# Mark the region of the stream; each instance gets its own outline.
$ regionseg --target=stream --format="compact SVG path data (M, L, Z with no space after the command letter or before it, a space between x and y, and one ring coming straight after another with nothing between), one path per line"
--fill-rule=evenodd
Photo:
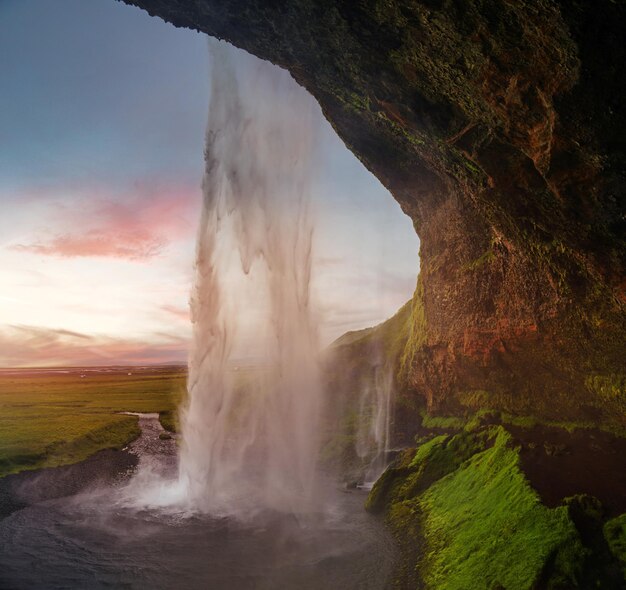
M366 492L343 490L329 480L325 486L327 494L324 511L302 523L289 514L266 511L245 522L232 518L192 515L121 506L116 500L130 473L116 481L89 487L74 495L38 502L15 512L0 522L0 590L40 589L229 589L384 589L389 582L395 555L393 543L381 520L367 514L363 508ZM139 414L142 435L125 450L139 457L139 468L147 463L164 474L176 471L176 441L159 438L163 430L156 414ZM46 479L41 479L37 485L46 486Z

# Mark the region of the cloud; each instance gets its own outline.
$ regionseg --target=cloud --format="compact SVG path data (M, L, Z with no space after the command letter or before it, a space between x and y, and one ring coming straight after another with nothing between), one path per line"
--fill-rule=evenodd
M184 308L171 305L163 305L159 307L163 311L181 320L190 321L190 312L189 307L184 307Z
M9 325L10 329L23 333L28 337L43 340L47 340L68 337L86 340L90 340L93 338L88 335L74 331L63 329L56 329L19 325Z
M84 334L64 329L55 329L38 326L11 325L0 328L0 366L9 367L32 366L77 366L100 365L152 364L178 362L186 362L189 343L185 338L170 335L154 334L151 342Z
M154 188L144 185L136 185L129 194L101 197L81 198L78 204L65 201L50 203L49 225L60 229L53 233L48 231L45 236L39 236L29 242L9 245L11 250L41 255L67 258L84 257L112 258L133 261L145 261L158 256L174 241L193 237L195 224L193 218L199 201L198 190L188 187L166 187Z
M315 259L315 264L317 268L336 267L341 266L345 259L339 257L325 256L320 256Z
M113 240L109 230L91 230L83 234L73 235L69 234L56 236L45 242L38 242L27 244L16 244L10 248L14 250L36 254L63 257L100 257L119 258L134 261L146 260L158 255L167 244L166 240L161 237L151 235L149 231L143 231L138 234L117 234Z
M154 336L158 337L170 342L183 343L186 347L189 343L189 337L182 336L179 334L174 334L166 332L154 332Z

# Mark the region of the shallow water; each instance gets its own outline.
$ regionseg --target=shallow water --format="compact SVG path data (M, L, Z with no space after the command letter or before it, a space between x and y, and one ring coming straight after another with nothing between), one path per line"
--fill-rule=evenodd
M137 510L117 504L118 491L115 487L39 503L19 511L0 522L0 588L18 590L63 588L196 589L377 589L386 587L394 561L393 544L379 519L369 516L363 509L365 491L344 492L328 483L326 510L303 522L284 514L265 512L244 523L235 519L185 515L152 510ZM159 440L160 425L154 416L140 418L143 436L129 449L140 454L140 463L159 457L164 470L171 469L175 442Z

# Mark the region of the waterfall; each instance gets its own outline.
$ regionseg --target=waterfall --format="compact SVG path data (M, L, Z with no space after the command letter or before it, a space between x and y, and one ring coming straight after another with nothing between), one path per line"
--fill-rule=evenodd
M195 285L192 297L193 345L190 358L187 402L181 413L182 442L179 461L179 482L188 501L195 509L231 513L262 507L297 513L310 509L317 455L321 388L318 363L318 346L310 299L312 263L313 226L309 209L310 178L316 104L283 70L250 56L241 57L247 74L242 76L240 59L232 61L232 51L222 42L211 42L211 95L206 136L203 208L198 234ZM244 344L252 338L256 351L255 368L236 371L233 357L251 352Z
M358 425L355 443L355 451L360 459L368 462L363 481L365 487L370 487L382 473L388 464L387 457L390 441L390 428L393 385L393 374L389 367L379 363L374 363L372 370L372 379L364 383L360 392L358 407Z

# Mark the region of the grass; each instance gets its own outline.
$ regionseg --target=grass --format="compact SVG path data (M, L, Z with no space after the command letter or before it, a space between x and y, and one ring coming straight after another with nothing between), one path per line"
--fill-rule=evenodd
M163 428L168 431L174 433L179 431L179 427L178 410L176 408L159 412L159 420Z
M491 426L474 431L434 437L415 449L405 451L375 485L365 506L373 512L383 509L404 556L396 581L400 587L422 587L440 590L466 590L500 588L523 590L538 587L575 588L585 549L566 505L552 509L544 506L523 475L519 463L519 449L513 445L510 434L501 426Z
M78 462L104 448L122 448L139 435L137 417L121 415L116 412L172 412L185 392L186 373L178 368L155 368L147 370L117 370L111 373L83 372L78 370L63 374L26 371L14 372L0 372L0 477L23 470L50 467Z

